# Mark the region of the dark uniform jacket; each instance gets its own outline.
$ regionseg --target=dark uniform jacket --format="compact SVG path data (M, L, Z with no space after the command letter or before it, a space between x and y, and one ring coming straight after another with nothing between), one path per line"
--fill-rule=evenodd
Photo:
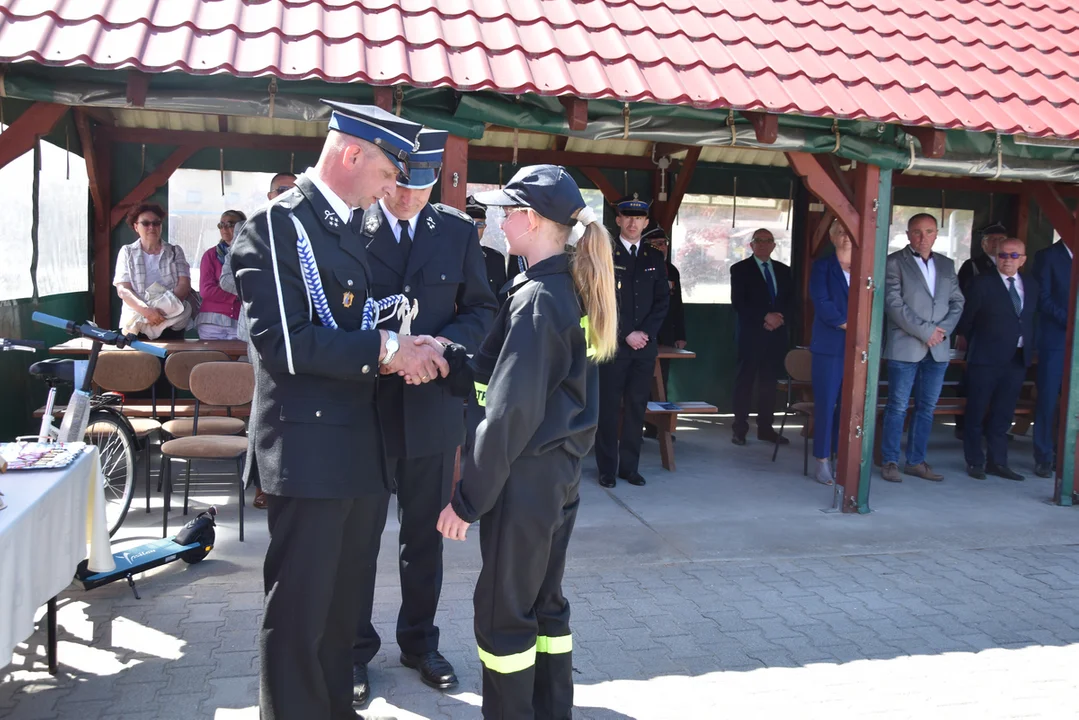
M475 430L470 452L462 455L462 478L456 487L452 502L455 511L462 520L474 521L493 507L517 459L524 456L537 456L560 448L580 459L592 449L598 420L599 390L598 367L589 360L584 320L570 269L570 255L563 253L536 264L518 277L487 338L470 363L477 395L469 402L469 414Z
M507 282L506 256L491 247L481 246L484 258L487 274L488 284L493 294L497 297L500 306L504 301L506 297L500 294Z
M965 298L969 286L972 279L977 276L983 274L988 274L997 271L997 267L989 255L983 253L977 256L967 259L961 266L957 274L959 287Z
M684 309L680 279L680 273L672 263L666 262L667 277L670 290L670 302L668 312L658 335L658 344L672 347L677 341L683 341L687 340Z
M257 354L252 358L256 383L249 430L248 468L256 466L265 492L279 496L313 498L350 498L385 490L383 448L375 400L381 337L377 330L360 330L370 274L364 242L334 211L309 179L301 175L294 190L269 207L255 212L241 229L231 251L233 267L250 326L250 337ZM297 231L288 214L292 211L306 230L329 306L339 329L324 327L312 309L302 277L297 250Z
M618 351L621 356L636 353L653 356L658 352L658 337L670 304L670 290L663 253L647 243L639 242L637 258L633 258L619 238L613 240L616 291L619 308ZM649 337L649 344L641 350L635 351L624 341L628 335L637 330L645 332Z
M496 301L488 283L486 268L476 229L470 217L452 208L441 205L426 205L419 215L407 261L380 206L376 204L361 219L372 271L372 296L379 299L400 293L418 303L418 315L411 323L411 335L443 336L473 353L490 327L497 309ZM402 377L385 376L379 383L378 402L387 454L392 457L419 458L453 450L464 441L464 423L460 399L454 398L444 384L434 383L406 387ZM400 323L395 318L378 327L398 331Z

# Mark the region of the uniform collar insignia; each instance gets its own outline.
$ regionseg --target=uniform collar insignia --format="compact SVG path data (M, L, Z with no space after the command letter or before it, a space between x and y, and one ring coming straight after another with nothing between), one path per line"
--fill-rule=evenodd
M436 223L433 217L429 216L426 219L426 223L429 230L433 232L436 227Z
M340 219L335 211L331 209L327 209L323 211L325 220L331 227L336 228L340 225Z

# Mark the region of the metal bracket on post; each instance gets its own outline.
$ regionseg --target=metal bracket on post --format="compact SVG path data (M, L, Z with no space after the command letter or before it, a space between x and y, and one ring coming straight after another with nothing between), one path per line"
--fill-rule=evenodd
M866 283L866 289L870 291L875 290L876 286L875 282L872 276L868 276Z

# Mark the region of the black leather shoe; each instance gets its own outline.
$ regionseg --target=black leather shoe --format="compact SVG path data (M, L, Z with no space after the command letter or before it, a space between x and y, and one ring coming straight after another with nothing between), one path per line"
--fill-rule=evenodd
M732 437L732 443L738 446L746 446L747 442L745 435L741 435L736 433Z
M441 690L449 689L457 686L458 679L452 666L441 653L436 650L419 655L400 654L400 662L406 667L419 670L423 683L430 687Z
M986 479L986 475L984 467L977 465L967 465L967 473L970 477L978 480L982 480Z
M790 441L787 437L780 435L774 431L770 432L758 433L758 439L764 442L771 443L777 443L780 445L788 445Z
M1049 463L1036 463L1034 472L1036 476L1043 478L1051 478L1054 474L1054 466Z
M369 700L370 692L367 664L354 664L352 676L353 680L353 701L354 705L362 706Z
M633 473L627 474L620 473L619 477L625 480L635 486L643 486L647 483L645 479L638 471Z
M1015 481L1022 481L1026 479L1021 475L1012 470L1008 466L997 465L993 463L987 463L986 468L987 473L1007 479Z
M616 485L616 478L612 475L601 474L599 477L599 486L606 488L614 488Z

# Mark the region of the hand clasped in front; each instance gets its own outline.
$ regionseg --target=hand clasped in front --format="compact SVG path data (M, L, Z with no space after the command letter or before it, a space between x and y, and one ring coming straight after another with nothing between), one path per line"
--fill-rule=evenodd
M395 373L403 377L408 384L420 385L440 377L446 377L450 369L443 355L444 346L432 336L421 335L419 336L399 336L399 349L391 362L381 367L380 372L384 374Z

